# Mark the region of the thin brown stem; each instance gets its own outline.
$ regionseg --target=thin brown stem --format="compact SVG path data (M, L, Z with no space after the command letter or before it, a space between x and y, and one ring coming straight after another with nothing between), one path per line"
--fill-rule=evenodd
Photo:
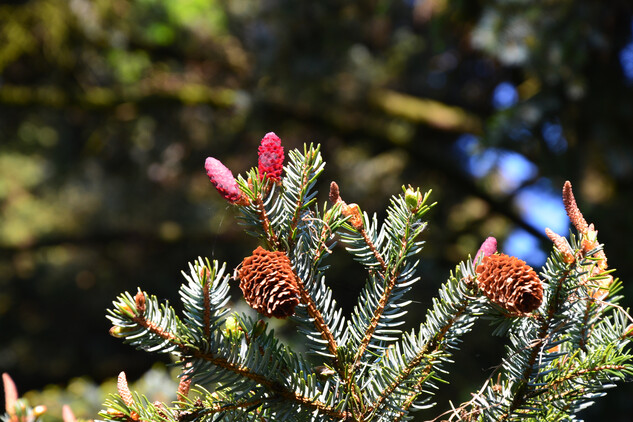
M261 193L259 193L255 200L263 230L266 234L268 244L275 249L278 249L279 245L279 241L276 234L272 228L262 199Z
M204 308L203 315L203 328L206 339L210 337L210 326L211 308L209 294L209 283L210 279L206 273L206 268L205 271L205 279L202 287L203 293L203 304Z
M305 406L313 408L336 418L343 419L348 417L348 412L344 412L338 411L317 400L312 400L286 389L283 385L260 374L252 372L251 369L231 362L225 358L220 356L216 356L211 353L206 353L198 351L191 351L187 345L179 341L179 339L171 333L167 332L151 321L146 320L143 315L137 315L131 318L135 322L151 331L160 337L176 345L184 352L190 354L195 358L207 361L221 368L228 370L253 381L263 386L281 396L282 398L298 402Z
M137 315L132 318L133 321L152 332L154 334L164 339L174 343L178 343L178 339L173 334L166 331L151 321L149 321L142 315Z
M563 377L552 382L553 383L545 388L548 390L556 391L558 386L568 381L572 380L581 376L589 374L596 373L607 370L612 370L616 371L625 369L627 367L620 365L604 365L596 367L589 368L577 371ZM553 400L564 397L565 394L569 394L569 392L563 392L550 398ZM573 392L577 392L574 387Z
M295 275L295 280L299 290L302 303L306 304L307 311L310 317L314 319L314 325L321 334L322 338L327 341L328 348L329 352L333 355L336 361L338 346L335 339L318 308L311 295L307 291L303 282L299 277Z
M360 233L366 243L372 252L377 261L380 263L383 272L385 275L388 269L386 263L368 235L365 229L363 227L360 231Z

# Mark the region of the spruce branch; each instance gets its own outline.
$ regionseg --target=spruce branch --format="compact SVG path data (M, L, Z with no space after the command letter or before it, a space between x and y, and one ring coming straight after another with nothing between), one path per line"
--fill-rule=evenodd
M331 331L329 326L325 321L314 300L307 290L303 282L299 277L295 275L295 279L300 293L301 301L306 307L307 313L314 321L315 328L321 333L321 337L327 342L327 348L332 357L336 359L338 351L338 345Z
M366 214L362 228L350 231L344 240L356 247L348 246L348 250L357 256L370 271L370 281L360 297L369 299L366 304L358 304L355 314L359 316L355 324L365 331L356 334L361 336L354 359L352 369L359 365L367 349L373 343L393 340L390 335L400 331L392 330L398 325L397 320L405 314L399 311L409 302L398 303L403 295L418 278L413 276L413 271L419 261L408 262L406 258L421 250L422 242L415 241L427 225L419 221L432 206L425 205L431 192L427 192L412 204L404 194L392 198L385 223L378 235L376 231L376 222L370 225ZM377 331L381 323L387 327ZM373 304L373 309L368 308L369 304ZM360 238L355 232L360 233ZM389 307L389 312L384 314ZM407 190L403 187L406 195Z
M567 182L563 191L564 204L573 224L580 233L576 239L573 235L570 242L548 229L547 234L554 244L555 248L549 258L542 274L546 283L543 306L530 318L514 318L501 325L507 327L512 344L508 349L508 354L499 370L505 379L493 388L488 386L475 395L476 401L460 409L472 408L471 414L485 413L499 420L514 420L537 417L555 420L563 414L566 418L588 405L592 399L603 394L603 390L615 381L631 378L630 354L624 349L627 341L622 335L629 323L625 312L616 305L618 298L613 295L619 287L606 268L606 257L597 241L593 224L587 224L577 206Z
M380 265L381 271L384 280L386 277L387 273L389 269L386 262L377 249L374 243L370 238L367 232L364 228L360 228L359 232L363 240L371 252L374 256L376 260ZM394 280L392 276L392 281Z
M109 397L104 418L128 422L248 421L395 422L412 420L414 411L435 405L432 394L448 371L452 355L477 320L486 314L497 325L493 334L507 336L506 356L469 402L442 414L455 421L568 420L617 381L633 379L633 357L628 349L633 331L633 318L617 302L621 282L613 278L593 224L586 223L566 182L562 200L578 235L569 240L549 230L545 231L555 246L540 276L521 259L497 252L496 238L488 237L474 258L459 264L440 289L418 330L402 333L409 289L419 280L417 255L424 243L418 239L427 224L421 220L433 204L427 205L429 194L409 186L391 198L384 222L361 211L357 204L346 204L335 181L330 184L330 206L316 207L316 183L325 166L317 145L289 152L286 166L280 139L270 131L261 142L258 166L236 180L224 164L210 157L206 164L207 173L219 194L241 211L242 225L263 242L235 270L245 301L265 318L292 318L306 343L305 355L282 343L264 320L230 312L228 281L224 265L199 259L190 265L179 293L184 309L180 317L170 305L140 290L136 294L122 293L108 312L113 335L140 349L173 355L182 372L173 404L152 403L144 396L130 390L122 372L117 395ZM350 318L345 319L327 282L328 260L338 240L368 274ZM8 416L7 422L28 422Z
M282 246L278 235L275 229L275 220L279 221L284 219L283 208L277 199L278 191L278 187L274 182L267 178L262 177L257 169L252 169L247 175L246 179L238 174L237 183L244 196L247 200L237 206L242 213L241 224L249 228L246 232L255 237L263 239L269 247L274 250L281 250Z
M561 274L554 283L553 293L548 303L545 315L539 319L539 323L536 336L530 339L529 343L524 348L523 353L528 352L523 364L523 370L519 378L514 381L518 387L515 389L506 413L502 415L500 420L506 420L518 409L523 405L529 393L531 379L533 379L538 372L538 368L535 368L535 364L544 345L548 338L552 337L549 331L555 324L555 317L565 297L561 294L563 290L563 284L569 275L571 268Z
M211 334L221 323L228 311L225 307L229 299L228 293L229 289L229 276L225 275L226 265L221 265L215 260L211 262L200 258L193 264L189 264L189 274L181 272L187 283L182 285L179 293L184 306L185 324L202 338L209 338Z
M285 221L281 221L285 226L283 230L287 235L288 250L292 249L297 242L297 236L309 235L309 230L305 230L306 222L305 218L309 212L309 208L316 200L317 191L314 189L319 175L323 172L325 164L320 153L320 145L304 145L303 153L296 149L289 152L289 163L284 167L286 175L283 180L283 188L282 201L286 217Z
M468 279L474 277L474 270L471 263L463 263L459 265L446 283L441 287L439 298L433 298L433 307L428 311L425 323L421 325L418 334L412 332L405 335L402 340L386 349L383 355L384 362L381 366L370 373L370 377L377 377L376 385L383 385L379 390L370 390L374 398L367 414L378 412L386 406L397 409L393 415L394 420L399 420L408 414L409 408L417 402L425 388L433 386L432 381L443 364L449 361L450 352L455 346L457 339L471 330L474 323L484 308L482 301L471 294ZM422 396L422 403L430 399ZM389 367L389 372L383 369Z

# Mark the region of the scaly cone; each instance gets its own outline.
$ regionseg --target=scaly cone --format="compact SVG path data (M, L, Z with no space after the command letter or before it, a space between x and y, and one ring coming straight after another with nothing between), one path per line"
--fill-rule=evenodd
M243 205L246 201L231 171L223 164L218 160L212 157L208 157L205 162L205 167L207 175L214 186L218 191L222 197L229 201L230 203Z
M543 298L543 288L542 283L535 271L523 261L515 257L502 254L494 254L483 258L482 263L476 267L477 281L480 288L490 300L508 311L512 314L523 315L535 310L541 305Z
M294 314L294 310L300 301L298 288L290 260L283 252L278 251L272 252L259 247L254 250L252 255L244 259L237 272L242 292L247 303L255 310L267 317L285 318Z
M258 168L261 179L265 177L277 183L281 182L281 177L283 169L284 154L284 150L281 144L281 139L273 132L269 132L264 136L258 149Z

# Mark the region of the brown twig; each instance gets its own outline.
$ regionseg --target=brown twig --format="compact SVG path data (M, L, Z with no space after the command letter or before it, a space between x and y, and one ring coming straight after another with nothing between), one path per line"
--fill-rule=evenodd
M361 227L360 233L366 243L372 252L377 261L380 263L383 273L386 274L388 270L386 263L373 243L369 237L365 229Z
M267 237L267 241L270 247L275 249L279 249L279 242L278 238L276 234L270 225L270 221L267 214L262 197L260 192L256 197L255 201L259 214L262 227Z
M133 317L132 316L132 320L139 325L147 329L156 335L162 338L171 342L176 342L179 340L173 334L166 331L164 329L153 322L148 320L142 315L137 315Z
M337 355L338 346L335 339L318 308L312 297L308 292L302 280L295 274L295 280L300 292L301 302L305 304L310 317L314 319L314 325L321 334L322 338L327 341L329 351L334 357L336 361Z
M210 279L209 274L205 273L207 272L206 266L203 270L204 272L203 276L204 280L202 288L203 294L203 304L204 308L203 313L203 328L206 339L210 337L210 326L211 308L209 294L209 283Z

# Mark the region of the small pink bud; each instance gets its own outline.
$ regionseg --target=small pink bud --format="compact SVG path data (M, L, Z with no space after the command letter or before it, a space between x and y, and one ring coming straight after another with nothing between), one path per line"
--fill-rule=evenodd
M481 245L475 257L474 261L475 265L481 256L481 258L485 257L490 256L497 252L497 242L496 238L492 237L488 237Z
M223 197L232 203L238 202L242 197L242 193L231 171L218 160L212 157L208 157L205 162L205 169L210 180L221 195Z
M62 418L63 422L76 422L77 420L74 414L74 413L69 405L66 404L62 406Z
M264 136L258 149L258 167L261 179L263 179L264 175L275 182L280 182L283 169L284 154L284 150L281 144L281 139L273 132L269 132Z

